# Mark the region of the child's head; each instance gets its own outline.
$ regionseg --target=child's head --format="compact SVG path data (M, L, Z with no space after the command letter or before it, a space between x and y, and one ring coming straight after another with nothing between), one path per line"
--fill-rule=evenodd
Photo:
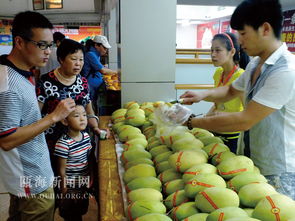
M242 49L241 49L236 36L232 33L226 32L228 33L223 33L217 34L213 37L211 51L211 55L214 66L221 66L228 63L239 64L241 68L245 68L249 60L248 56L244 53Z
M62 121L63 124L69 128L69 130L72 130L81 131L85 129L87 125L87 116L85 108L81 105L76 105L75 110L69 114L67 118L63 120Z

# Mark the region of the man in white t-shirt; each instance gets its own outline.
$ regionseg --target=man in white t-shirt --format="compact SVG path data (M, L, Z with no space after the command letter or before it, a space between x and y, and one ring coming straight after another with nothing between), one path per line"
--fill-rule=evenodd
M246 51L249 56L255 56L248 65L243 75L229 86L225 86L206 91L194 93L189 91L181 96L186 104L194 103L203 100L217 103L227 101L239 96L244 95L245 101L245 107L244 111L235 113L229 113L208 117L201 118L191 117L184 123L190 127L198 127L218 132L235 131L244 131L240 140L240 153L250 157L261 172L268 179L269 183L276 187L277 191L287 195L295 199L295 56L288 51L285 43L281 42L280 38L283 18L282 13L281 6L278 0L248 0L242 2L236 9L231 18L231 28L238 30L241 47Z

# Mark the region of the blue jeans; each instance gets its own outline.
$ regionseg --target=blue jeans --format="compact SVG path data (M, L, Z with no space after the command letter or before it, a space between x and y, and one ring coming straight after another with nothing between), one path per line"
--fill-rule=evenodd
M264 177L268 180L268 183L273 186L276 190L278 192L287 196L288 196L294 200L295 200L295 173L287 172L279 175L269 175Z

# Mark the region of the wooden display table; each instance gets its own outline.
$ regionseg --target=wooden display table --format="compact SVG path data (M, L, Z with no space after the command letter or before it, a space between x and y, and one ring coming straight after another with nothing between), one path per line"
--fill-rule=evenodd
M122 192L120 180L118 172L117 157L115 147L116 143L113 136L109 139L105 140L99 140L98 157L98 169L99 179L99 205L100 221L119 221L124 220L124 206L122 196ZM107 128L110 120L110 116L100 116L99 129Z

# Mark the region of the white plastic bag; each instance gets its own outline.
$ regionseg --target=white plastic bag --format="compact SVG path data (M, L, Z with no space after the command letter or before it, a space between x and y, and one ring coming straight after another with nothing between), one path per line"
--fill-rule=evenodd
M189 117L192 113L192 110L178 103L171 106L165 105L167 104L161 105L159 105L156 109L155 107L154 114L153 123L158 126L157 127L156 136L158 137L162 136L166 136L170 134L176 130L180 132L181 131L185 132L188 129L184 126L181 125L186 122Z

